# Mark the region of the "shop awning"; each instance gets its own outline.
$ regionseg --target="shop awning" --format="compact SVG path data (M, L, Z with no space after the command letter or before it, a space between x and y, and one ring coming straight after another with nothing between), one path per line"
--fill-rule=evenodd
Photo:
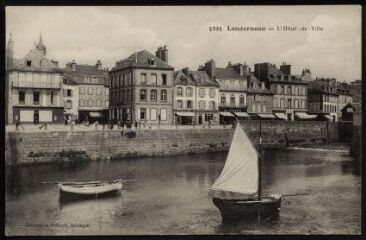
M95 117L93 118L101 117L102 116L100 112L89 112L90 117Z
M273 119L276 117L272 114L259 114L257 115L261 118L269 118Z
M287 120L288 119L287 116L283 113L274 113L275 116L280 119Z
M327 119L332 120L332 117L329 115L324 115Z
M310 115L304 112L296 112L295 115L296 116L301 119L314 119L318 116L316 115Z
M251 117L247 114L249 113L243 112L234 112L234 114L238 117Z
M196 115L192 112L176 112L175 114L179 116L190 117L192 117Z
M228 112L220 112L220 115L226 117L234 117L234 115L232 113Z

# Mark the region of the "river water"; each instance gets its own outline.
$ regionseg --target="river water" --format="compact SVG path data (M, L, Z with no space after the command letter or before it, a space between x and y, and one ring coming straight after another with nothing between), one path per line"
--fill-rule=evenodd
M161 157L137 159L127 159L116 161L103 161L102 166L98 162L84 163L72 166L55 164L6 168L5 231L7 235L123 235L146 234L150 235L171 234L359 234L361 213L361 183L359 169L348 154L341 151L336 152L311 150L266 150L262 162L263 192L284 194L307 193L309 195L287 197L283 198L279 219L268 221L239 222L231 223L222 222L219 211L213 204L208 189L221 172L227 153L218 153ZM127 180L121 194L110 198L86 200L66 203L60 202L57 186L53 184L44 184L45 181L91 181L98 176L101 171L104 180L123 178Z

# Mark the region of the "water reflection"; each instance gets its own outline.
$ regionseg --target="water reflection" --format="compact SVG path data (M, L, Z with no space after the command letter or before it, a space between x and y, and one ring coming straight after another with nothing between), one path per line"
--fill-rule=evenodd
M354 164L351 158L340 153L301 151L283 151L269 150L264 153L262 168L263 184L263 192L287 194L309 192L309 196L299 196L283 199L282 206L279 218L258 221L221 222L220 212L213 204L208 190L222 170L227 153L218 153L117 160L103 162L102 167L98 161L86 163L60 165L56 164L6 168L6 227L8 233L25 235L70 234L112 234L116 235L133 234L235 234L308 233L309 229L316 233L343 233L354 233L359 231L360 201L360 182L358 165ZM91 181L99 177L99 172L103 172L101 180L126 179L121 194L110 198L66 202L59 202L59 195L57 185L42 182L79 181ZM73 223L85 224L89 227L72 228L58 227L29 227L30 223L52 223L56 224Z

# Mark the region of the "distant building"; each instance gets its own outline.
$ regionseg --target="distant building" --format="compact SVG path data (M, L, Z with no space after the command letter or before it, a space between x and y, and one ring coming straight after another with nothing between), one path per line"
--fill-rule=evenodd
M11 35L8 44L6 58L7 62L5 92L6 103L5 104L6 124L12 124L16 122L25 123L54 122L62 122L64 109L62 101L62 69L58 67L58 62L50 59L46 58L46 47L43 43L41 35L39 41L35 46L35 48L30 50L22 59L14 59L14 42Z
M67 79L64 78L63 87L62 86L63 92L64 111L64 115L66 119L77 120L79 119L79 85L75 82L70 79L71 78Z
M176 124L219 124L219 113L218 109L219 99L219 84L215 81L211 79L205 71L192 71L186 68L175 73L174 84L174 99L173 106Z
M352 100L353 103L361 103L362 101L362 93L361 95L362 89L362 81L360 80L356 80L352 82L348 85L348 86L350 93L351 94L353 99Z
M64 80L67 85L66 89L66 96L64 95L65 104L71 101L72 109L76 106L78 106L78 118L80 122L84 121L105 123L108 119L109 99L109 84L108 71L102 68L102 64L99 59L95 65L89 65L77 64L74 59L73 61L66 64L64 75ZM72 85L75 84L78 86L78 94ZM68 114L70 105L66 105L66 114ZM71 92L71 98L67 95ZM74 98L78 95L78 99Z
M309 83L308 96L308 109L311 114L319 114L324 117L331 121L338 121L338 99L337 86L336 79L332 78L317 78Z
M229 62L227 67L221 68L216 67L215 61L212 59L207 61L204 66L200 66L198 70L204 71L214 80L216 80L219 84L219 99L220 101L219 106L221 122L225 122L229 123L235 120L235 112L246 112L247 108L246 97L247 84L248 85L247 81L250 71L249 67L245 64L233 64Z
M338 93L337 104L338 118L339 120L342 116L342 109L348 104L353 102L353 98L350 91L349 84L346 82L341 82L343 83L338 82L336 83L337 95Z
M353 116L356 109L353 105L354 104L349 103L345 105L340 111L341 112L340 121L349 121L353 122Z
M251 75L248 79L249 79L249 86L247 92L247 112L252 115L256 115L260 118L273 118L274 120L275 116L272 113L273 98L273 94L270 90L265 87L265 83L260 81L252 74Z
M273 102L272 109L274 113L280 116L285 115L288 120L294 120L296 113L302 114L307 112L307 94L308 82L297 76L291 74L291 66L285 63L281 65L279 70L274 64L268 63L259 63L255 65L255 69L254 74L256 78L265 83L266 88L269 88L273 93Z
M112 120L121 122L122 124L138 122L141 124L173 124L173 74L174 68L168 64L168 50L165 46L157 49L156 56L145 50L137 52L125 59L119 60L109 74L111 83L110 94L110 110L109 115Z
M306 69L303 69L301 76L300 75L301 80L308 82L309 82L313 80L310 69L304 68Z

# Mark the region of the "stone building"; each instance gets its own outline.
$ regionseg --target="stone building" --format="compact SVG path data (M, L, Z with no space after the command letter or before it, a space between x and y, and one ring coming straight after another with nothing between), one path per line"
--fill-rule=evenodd
M318 114L324 117L330 121L338 121L338 99L337 86L336 79L332 78L317 78L309 83L308 96L308 109L310 113L314 114Z
M63 83L63 88L62 86L63 92L64 111L64 115L66 119L70 119L76 121L79 119L79 86L76 82L69 78L68 79L64 78Z
M246 99L247 83L247 79L249 75L250 71L249 67L245 64L233 64L229 62L226 68L217 68L215 62L212 58L211 60L207 61L204 66L200 66L199 70L205 71L209 76L211 78L219 83L219 98L220 122L224 122L229 123L235 120L235 112L246 112L247 106Z
M264 118L273 119L276 117L272 114L273 94L270 90L265 87L265 83L260 81L259 81L252 73L248 79L249 80L249 84L247 92L247 113L248 113L253 116L257 115L258 117L263 119Z
M342 115L342 109L344 109L346 105L353 102L353 100L349 86L350 85L346 82L337 82L336 84L337 94L338 92L337 105L337 115L338 113L337 119L340 119Z
M187 68L185 68L175 73L174 84L174 97L173 107L175 118L175 124L219 124L219 113L218 109L219 101L219 83L211 79L205 71L192 71Z
M14 58L14 42L11 35L10 37L6 52L6 70L5 93L5 106L6 124L12 124L16 122L24 123L55 122L62 122L64 109L62 101L62 69L58 67L58 62L50 59L46 57L46 47L42 40L42 36L39 37L39 41L23 58L19 59Z
M74 98L74 101L77 100L78 102L72 102L72 105L78 104L78 118L80 122L87 121L91 123L97 121L100 123L106 123L108 118L109 100L109 84L108 71L102 68L102 64L99 59L95 65L91 65L77 64L74 59L73 61L66 64L64 75L64 81L67 83L77 84L78 88L78 100ZM64 97L65 102L70 101L69 96ZM76 92L74 92L73 96L75 96Z
M273 104L272 109L274 114L281 116L285 115L288 120L295 120L296 115L306 118L307 106L307 94L308 82L304 81L299 77L295 75L291 74L291 66L285 63L281 65L279 70L274 64L268 63L259 63L255 65L255 70L254 74L256 78L265 83L265 86L270 89L273 93Z
M164 46L157 49L156 56L145 50L137 52L128 57L117 62L114 68L110 71L109 75L111 83L110 94L110 108L109 115L111 120L119 121L123 124L128 124L136 122L147 125L168 124L173 124L173 74L174 68L168 64L168 49Z

